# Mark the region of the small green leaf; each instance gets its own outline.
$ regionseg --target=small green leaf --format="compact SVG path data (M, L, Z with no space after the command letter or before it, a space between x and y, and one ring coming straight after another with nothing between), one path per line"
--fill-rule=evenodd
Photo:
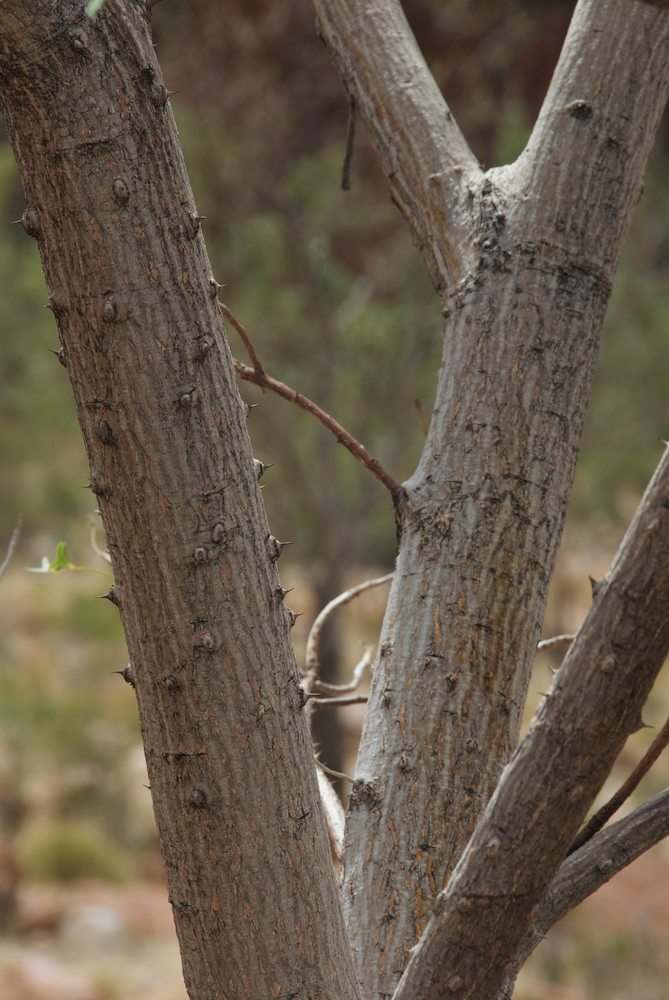
M67 548L68 550L68 543L62 541L57 544L56 551L56 558L49 564L49 572L60 572L58 571L73 569L74 567L69 558Z
M104 4L106 0L89 0L86 6L85 11L86 16L90 18L97 14Z

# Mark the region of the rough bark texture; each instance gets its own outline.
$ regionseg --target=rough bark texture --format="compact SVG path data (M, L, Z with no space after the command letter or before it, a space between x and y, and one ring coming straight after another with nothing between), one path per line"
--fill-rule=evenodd
M437 896L460 855L514 747L575 464L606 305L622 240L641 188L643 171L668 90L668 17L650 7L613 1L580 3L541 116L525 153L514 166L480 174L456 130L445 105L431 92L396 4L315 0L321 28L372 135L395 192L423 187L419 206L398 196L445 306L444 356L428 440L416 474L408 481L400 512L402 537L350 802L344 869L344 907L361 980L368 997L390 997ZM436 255L426 232L441 240L449 225L459 241L457 251ZM439 182L441 216L430 210L430 180ZM421 94L419 123L408 131L408 120L416 95Z
M357 993L321 811L314 768L275 561L280 551L270 535L259 494L241 400L236 387L211 274L167 96L140 3L109 0L96 20L86 20L81 1L28 3L9 0L0 9L0 84L3 110L27 195L24 228L37 239L91 466L91 485L104 521L133 670L156 817L188 989L192 1000L357 997Z
M86 21L81 2L7 0L0 9L0 87L3 109L26 189L25 230L37 237L91 464L91 483L104 519L133 667L154 803L189 992L193 1000L291 998L342 1000L359 996L335 884L275 561L281 546L269 535L212 280L169 106L138 0L108 0L100 17ZM442 302L445 316L444 354L431 426L419 467L398 498L401 544L350 804L344 874L345 914L365 997L391 997L415 944L513 750L553 561L561 530L611 280L668 88L669 16L651 5L615 0L581 0L550 92L527 149L514 166L482 173L439 94L395 0L314 0L321 30L376 145L394 197L410 224ZM522 947L531 905L537 905L617 747L637 719L641 697L667 641L665 622L639 637L632 624L653 613L655 580L643 545L624 553L535 726L498 788L397 994L417 1000L453 993L490 1000ZM645 545L667 535L666 463L653 528ZM564 845L553 827L567 794Z
M512 972L507 968L505 983L496 1000L511 1000L517 974L528 957L544 938L551 927L620 871L661 840L669 836L669 789L658 794L626 817L603 830L576 852L564 861L550 886L547 896L532 918L532 925L512 963Z
M669 547L669 452L668 448L590 611L540 707L530 729L504 773L445 891L440 895L433 915L395 995L396 1000L442 1000L445 988L470 1000L490 1000L503 984L509 960L521 948L535 907L540 903L575 834L628 736L640 727L642 708L669 651L669 567L665 558Z

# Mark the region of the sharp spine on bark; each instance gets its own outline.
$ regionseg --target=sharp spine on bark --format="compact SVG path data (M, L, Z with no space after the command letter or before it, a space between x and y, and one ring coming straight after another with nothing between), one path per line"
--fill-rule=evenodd
M259 460L254 458L254 467L256 474L257 479L260 480L264 474L267 470L273 467L273 463L266 464Z
M121 607L121 597L119 588L117 584L113 584L105 594L100 595L100 599L106 599L119 608Z
M604 581L603 579L597 580L591 576L589 576L589 580L591 588L592 598L595 599L600 591L603 585Z
M67 368L67 362L63 348L57 349L59 350L50 349L50 352L58 359L60 363L63 367Z
M269 534L267 541L268 552L271 560L275 561L279 559L282 553L282 551L285 547L293 544L293 542L281 542L273 536Z
M124 680L134 688L136 687L136 684L131 664L129 663L123 670L115 671L113 672L123 677Z

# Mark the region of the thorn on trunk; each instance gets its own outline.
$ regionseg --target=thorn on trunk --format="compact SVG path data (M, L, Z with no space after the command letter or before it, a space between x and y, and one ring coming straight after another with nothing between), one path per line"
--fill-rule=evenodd
M130 684L133 689L136 687L136 683L134 677L131 664L129 664L122 670L112 672L121 675L126 682L126 683Z

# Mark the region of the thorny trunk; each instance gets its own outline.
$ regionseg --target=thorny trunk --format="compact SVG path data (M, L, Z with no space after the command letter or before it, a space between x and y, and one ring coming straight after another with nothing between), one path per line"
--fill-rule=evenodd
M58 4L6 2L0 13L0 76L2 108L26 189L25 229L37 238L91 466L91 485L102 514L116 580L112 597L120 606L132 664L155 811L189 995L195 1000L298 996L353 1000L357 995L320 806L314 767L275 560L280 553L270 535L258 488L243 407L235 383L212 278L166 92L151 45L143 4L108 0L102 16L89 22L79 1Z
M444 305L444 351L431 425L422 458L400 504L401 546L375 670L347 823L343 890L346 919L365 996L390 998L435 904L514 748L575 465L607 301L622 240L641 189L643 171L668 91L666 14L618 3L580 2L542 113L526 151L514 166L481 173L454 129L442 102L429 142L423 133L436 101L394 4L384 7L381 28L368 19L350 43L354 3L316 3L323 33L374 138L397 199L412 226ZM398 122L419 108L424 114L403 149ZM446 237L460 231L459 260ZM450 211L448 230L438 213Z
M359 996L328 854L274 556L209 270L165 92L137 3L108 0L101 17L88 23L78 2L31 4L10 0L0 11L0 79L3 107L26 189L25 229L37 236L91 463L91 478L107 531L133 666L158 824L190 996L195 1000L280 996L338 998ZM423 457L398 502L401 543L351 799L343 888L348 931L365 997L391 997L441 890L514 748L549 577L561 530L611 280L667 90L668 15L621 0L581 0L549 95L528 147L515 166L481 173L412 40L397 0L366 3L363 17L358 0L314 0L321 31L378 149L396 200L408 219L444 307L445 344L435 409ZM435 995L463 990L462 978L431 956L413 963L402 996L424 972ZM481 857L473 882L485 892L489 861ZM502 954L492 972L498 981L515 956ZM490 953L485 937L464 944ZM541 842L527 864L542 865Z

